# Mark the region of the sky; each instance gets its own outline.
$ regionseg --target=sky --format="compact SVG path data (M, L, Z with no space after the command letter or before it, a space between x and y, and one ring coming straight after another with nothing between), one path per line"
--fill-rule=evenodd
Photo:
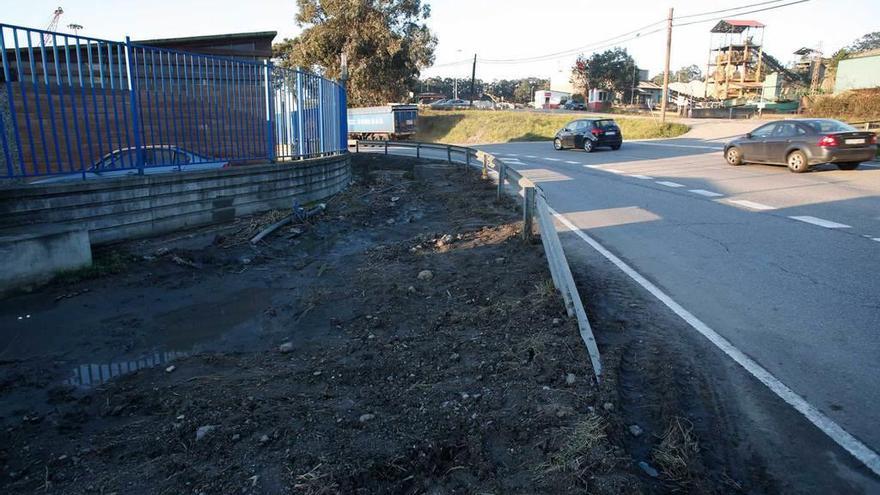
M665 48L665 20L669 6L674 8L676 17L759 3L767 4L743 9L751 10L784 4L795 0L772 2L757 0L670 0L663 2L648 0L611 1L555 0L432 0L428 25L438 38L435 66L422 71L423 76L470 77L472 56L487 60L514 59L543 55L589 45L656 23L640 32L639 38L616 45L600 45L601 50L620 45L628 50L641 68L647 68L652 76L662 71ZM66 10L59 23L60 31L66 31L67 24L76 23L85 26L81 34L108 39L152 39L252 31L278 30L276 41L296 35L300 30L295 23L296 3L292 0L201 0L197 1L175 0L123 1L101 0L0 0L4 5L0 13L0 23L44 28L59 4ZM795 59L791 52L803 46L820 47L829 54L866 33L880 30L880 0L810 0L802 3L768 11L730 17L757 20L765 24L764 50L784 62ZM695 63L705 70L710 44L709 30L717 21L674 27L671 63L672 70ZM577 55L568 55L554 60L509 64L477 62L477 77L486 80L525 77L559 77L568 72ZM707 17L721 17L739 12L735 10ZM705 17L693 17L676 22L699 20ZM454 65L449 64L465 59L469 61Z

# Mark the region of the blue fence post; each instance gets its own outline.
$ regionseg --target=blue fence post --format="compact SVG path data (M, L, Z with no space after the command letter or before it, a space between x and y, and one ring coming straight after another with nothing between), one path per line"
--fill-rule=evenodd
M341 135L340 138L340 151L346 151L348 148L348 135L347 112L347 99L345 79L341 79L339 83L339 104L340 126Z
M323 87L324 87L324 78L318 80L317 86L318 88L318 105L317 109L318 119L317 117L318 127L319 153L323 155L325 151L324 146L324 109L325 103Z
M304 103L303 93L302 74L299 69L296 72L296 104L297 126L297 154L301 157L305 154L304 139L304 124L305 124L303 103Z
M276 157L275 154L273 122L275 115L274 106L272 96L273 92L271 87L272 85L272 73L273 63L267 60L264 65L265 71L265 88L266 110L266 155L269 162L274 162Z
M126 35L126 66L130 99L134 141L136 153L137 166L139 175L143 175L145 163L144 156L144 150L141 143L141 132L139 124L139 114L137 90L137 85L135 77L135 71L131 65L132 51L130 37Z

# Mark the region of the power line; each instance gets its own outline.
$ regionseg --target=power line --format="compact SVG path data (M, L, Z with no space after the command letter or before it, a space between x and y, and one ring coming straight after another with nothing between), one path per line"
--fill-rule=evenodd
M784 0L770 0L746 5L742 5L735 7L705 12L674 17L674 19L684 19L688 18L699 17L707 15L736 10L769 4L782 2Z
M538 62L554 60L576 54L584 50L579 50L572 52L539 59L513 59L509 61L488 61L478 58L478 62L494 65L513 65L517 64ZM623 44L627 42L646 37L664 30L662 27L653 30L635 35L628 38L613 41L600 45L589 45L583 48L588 48L593 51L599 50Z
M524 62L550 60L577 53L601 44L607 43L617 39L636 34L638 35L640 31L665 22L667 21L664 19L649 24L628 32L617 35L610 38L589 43L585 45L557 52L534 56L510 59L479 59L484 63L505 63Z
M797 4L808 2L809 0L798 0L780 5L747 11L737 12L731 15L740 15L773 10ZM730 17L726 15L724 16L701 20L677 24L674 24L675 27L680 27L695 24L715 21Z

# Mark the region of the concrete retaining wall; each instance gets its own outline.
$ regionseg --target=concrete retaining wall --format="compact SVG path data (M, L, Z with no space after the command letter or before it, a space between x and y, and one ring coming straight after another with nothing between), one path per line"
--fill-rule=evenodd
M228 169L129 177L113 180L101 180L32 186L12 186L0 188L0 230L37 224L58 224L81 227L89 233L92 245L154 235L199 225L229 221L236 217L276 208L290 207L294 200L304 203L324 199L344 189L352 179L349 155L342 155L284 163L235 167Z
M0 231L0 295L12 289L32 284L45 282L56 273L90 266L92 262L89 234L86 230L72 226L48 225L36 225L23 228Z

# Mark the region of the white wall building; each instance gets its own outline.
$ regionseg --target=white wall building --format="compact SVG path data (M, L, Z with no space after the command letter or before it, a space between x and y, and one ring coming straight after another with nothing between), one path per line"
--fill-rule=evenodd
M558 108L571 97L571 93L567 92L550 90L539 90L535 92L533 106L537 109L547 109Z

